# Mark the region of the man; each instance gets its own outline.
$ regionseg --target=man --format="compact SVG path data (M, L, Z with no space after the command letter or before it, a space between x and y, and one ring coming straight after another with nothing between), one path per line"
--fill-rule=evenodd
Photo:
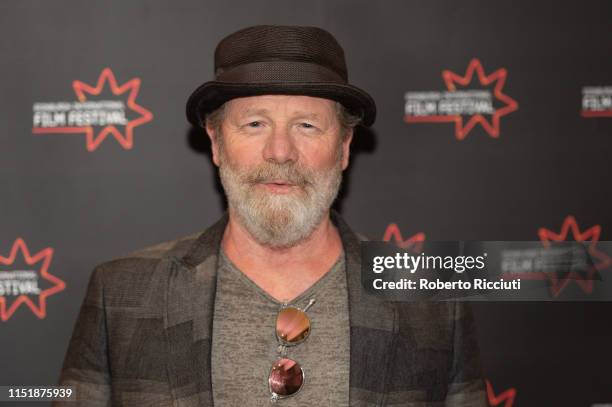
M360 240L337 213L330 210L349 160L349 148L357 122L367 127L375 121L375 103L366 92L348 83L343 50L330 33L315 27L257 26L240 30L221 41L215 52L215 81L205 83L194 92L186 105L189 122L206 129L228 202L228 211L221 220L201 234L161 244L101 265L94 270L63 366L61 384L75 386L78 399L86 406L262 406L274 402L287 406L486 406L471 314L459 303L389 303L366 294L360 287Z

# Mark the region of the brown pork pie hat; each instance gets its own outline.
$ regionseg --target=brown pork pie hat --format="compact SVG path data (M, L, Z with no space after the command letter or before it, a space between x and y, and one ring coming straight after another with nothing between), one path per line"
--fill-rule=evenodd
M376 106L371 96L364 91L348 83L348 75L343 48L329 32L317 27L262 25L242 29L225 37L216 47L214 59L215 80L204 83L193 92L187 103L187 117L190 123L197 127L205 127L204 117L230 99L241 97L270 94L303 95L332 99L341 103L352 113L362 118L362 125L369 126L375 122Z

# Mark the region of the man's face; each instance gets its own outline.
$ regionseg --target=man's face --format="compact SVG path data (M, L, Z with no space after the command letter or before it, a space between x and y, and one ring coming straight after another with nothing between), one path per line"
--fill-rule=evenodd
M342 171L347 167L352 130L344 136L337 115L335 102L327 99L305 96L279 95L266 95L233 99L227 104L220 134L214 134L214 129L206 127L212 141L213 161L219 166L221 179L231 208L241 223L259 243L273 247L290 247L309 236L326 214L337 194L341 181Z

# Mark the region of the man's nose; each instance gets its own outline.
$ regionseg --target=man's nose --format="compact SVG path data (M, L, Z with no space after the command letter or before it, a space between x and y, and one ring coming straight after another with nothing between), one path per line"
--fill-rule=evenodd
M267 161L274 161L279 163L283 163L289 161L296 161L298 157L296 146L292 137L286 129L279 126L273 130L266 140L266 144L263 151L263 158Z

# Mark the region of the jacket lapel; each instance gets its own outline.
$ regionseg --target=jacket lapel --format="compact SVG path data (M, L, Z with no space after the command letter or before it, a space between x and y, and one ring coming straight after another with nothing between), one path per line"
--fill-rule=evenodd
M166 295L164 299L164 321L165 333L168 344L168 370L173 397L179 407L212 406L211 355L212 324L216 286L217 261L220 244L228 219L227 212L220 220L200 235L183 257L171 257L160 266L169 269ZM385 391L384 387L393 343L398 324L395 308L389 303L367 294L361 287L361 251L358 238L338 213L332 209L331 218L341 236L346 257L346 271L348 292L350 331L350 405L379 406L383 404Z
M166 333L169 346L168 368L172 393L179 407L213 406L211 372L211 355L212 323L216 288L217 258L221 240L228 218L227 212L220 220L201 234L182 258L172 258L167 287L165 322Z
M359 243L359 238L336 211L332 211L331 218L338 229L341 236L346 257L346 269L349 305L350 335L350 383L349 406L383 406L385 394L385 384L394 344L394 340L399 328L398 316L394 306L390 303L368 294L362 289L361 276L361 247Z

